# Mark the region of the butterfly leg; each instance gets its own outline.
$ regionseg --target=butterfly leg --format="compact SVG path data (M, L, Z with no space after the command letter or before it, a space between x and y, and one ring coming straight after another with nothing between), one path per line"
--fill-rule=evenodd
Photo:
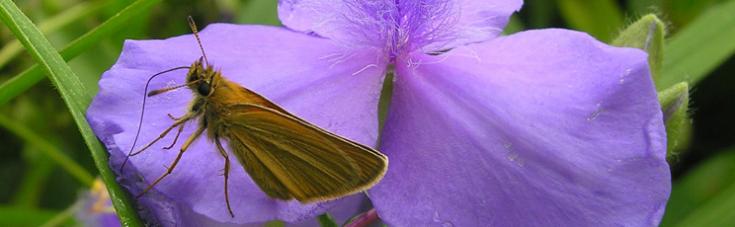
M181 117L174 117L172 114L168 113L167 116L171 119L175 121L179 120Z
M190 136L182 146L176 158L169 167L168 167L166 172L158 178L152 183L142 192L135 197L139 198L161 181L162 179L171 174L173 170L176 166L180 160L183 154L188 148L197 138L201 136L205 129L205 127L200 127Z
M155 139L147 144L142 148L135 152L130 154L129 156L134 156L142 152L157 142L162 139L174 128L179 126L183 127L184 123L193 118L195 115L190 114L184 116L175 122L169 127L165 130ZM179 130L183 130L183 128L182 129Z
M184 125L186 124L181 124L178 126L178 130L176 135L173 141L169 146L165 147L163 147L163 149L168 150L172 148L177 142L178 139L184 128Z
M120 167L120 171L122 171L131 156L134 156L142 152L164 137L174 128L178 126L181 128L179 128L179 132L180 134L183 129L184 123L196 116L195 114L188 114L183 116L177 120L168 128L161 133L158 138L155 139L149 143L141 149L135 152L133 152L135 144L135 142L133 144L133 145L128 153L128 154ZM138 136L136 134L135 140L133 141L137 141ZM178 139L178 135L177 133L177 137ZM174 140L175 144L176 140Z
M234 215L230 205L228 190L228 179L230 167L230 164L229 157L226 151L223 147L218 136L217 137L216 135L214 140L216 144L219 151L224 158L225 162L224 169L224 189L226 204L231 217L234 217Z

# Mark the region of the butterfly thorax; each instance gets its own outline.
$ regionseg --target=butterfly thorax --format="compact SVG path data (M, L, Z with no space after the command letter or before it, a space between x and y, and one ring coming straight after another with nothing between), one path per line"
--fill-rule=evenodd
M187 75L187 82L195 97L191 104L191 111L197 115L202 116L201 125L207 127L210 133L221 131L231 123L230 117L232 108L239 105L254 105L266 107L285 113L285 110L273 104L265 98L225 78L219 70L215 70L213 66L209 64L205 67L200 59L193 63Z

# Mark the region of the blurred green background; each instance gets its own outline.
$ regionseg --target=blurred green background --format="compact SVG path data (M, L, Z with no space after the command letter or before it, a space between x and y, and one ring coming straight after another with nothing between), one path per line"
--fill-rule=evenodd
M691 129L681 129L676 148L669 157L673 175L674 187L662 226L735 226L735 129L735 57L735 0L531 0L527 0L522 10L513 17L506 33L535 28L561 27L585 31L605 42L610 42L627 26L646 14L655 14L665 23L667 32L662 73L657 81L659 91L679 82L689 82L689 110ZM20 79L19 74L38 74L33 78L44 78L44 71L26 71L37 62L23 48L7 26L1 26L0 35L0 226L78 225L72 214L83 191L88 190L98 172L89 150L57 89L46 78L36 84L34 79ZM71 68L92 94L96 93L98 77L116 61L124 39L146 39L163 38L190 33L185 18L191 14L201 26L215 22L246 23L278 25L275 0L164 1L138 8L139 12L134 16L99 30L102 35L96 38L83 38L78 47L68 47L72 41L100 26L135 1L115 0L19 0L14 2L42 31L56 49L63 50Z

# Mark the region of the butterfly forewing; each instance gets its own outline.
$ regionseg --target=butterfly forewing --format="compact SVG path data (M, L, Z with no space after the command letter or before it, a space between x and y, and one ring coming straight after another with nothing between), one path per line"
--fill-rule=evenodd
M270 196L286 199L293 197L302 202L307 202L332 199L364 190L374 184L386 172L387 158L378 152L325 131L291 115L274 109L257 105L241 104L229 108L231 112L227 117L230 148L255 182ZM288 196L284 196L284 192L288 192Z

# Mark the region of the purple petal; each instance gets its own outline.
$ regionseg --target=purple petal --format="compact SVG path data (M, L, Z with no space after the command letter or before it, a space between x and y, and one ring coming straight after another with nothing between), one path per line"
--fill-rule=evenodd
M409 34L408 41L409 49L413 50L419 48L425 53L450 49L461 45L489 40L500 34L507 23L511 14L520 9L522 4L522 0L425 0L421 1L400 1L398 8L402 11L401 29L407 30L403 33Z
M330 0L280 0L279 5L279 16L283 24L292 29L305 32L313 32L321 36L341 41L350 45L369 45L388 48L393 51L400 50L414 50L420 48L425 52L440 51L464 44L483 41L496 37L502 30L512 13L518 10L522 4L522 0L446 0L380 1Z
M391 1L370 1L348 0L280 0L278 8L279 18L284 25L292 29L309 33L313 32L321 36L340 42L345 45L369 45L382 48L386 46L386 39L393 30L397 13L396 5Z
M670 174L665 158L665 133L660 109L650 77L645 54L639 50L611 47L597 41L585 34L563 30L539 30L495 39L485 43L458 48L439 56L413 55L409 65L398 65L394 93L380 148L392 159L387 175L369 194L381 218L395 226L421 226L441 224L459 226L655 226L660 221L670 190Z
M377 105L386 63L377 61L376 49L345 49L329 41L274 27L215 24L202 31L201 38L210 62L228 78L267 97L296 115L333 132L373 147L377 137ZM200 137L188 150L172 174L139 200L147 209L145 216L161 223L250 223L278 219L294 222L315 216L330 207L330 203L303 205L295 201L278 201L268 198L250 179L234 158L229 184L230 196L235 218L230 218L225 206L222 171L223 159L209 140ZM178 66L188 66L201 55L192 35L186 35L164 40L127 41L119 60L100 80L100 91L88 111L88 118L94 130L110 151L112 167L117 170L131 146L136 129L146 80L155 73ZM198 125L192 122L186 126L178 145L172 150L160 149L172 142L175 130L158 143L139 155L131 158L120 180L133 194L138 193L150 182L163 173L177 154L181 143ZM166 115L182 116L188 109L188 103L192 97L191 92L184 88L148 98L138 147L152 140L174 121ZM186 69L158 77L151 82L150 87L156 89L183 83Z

